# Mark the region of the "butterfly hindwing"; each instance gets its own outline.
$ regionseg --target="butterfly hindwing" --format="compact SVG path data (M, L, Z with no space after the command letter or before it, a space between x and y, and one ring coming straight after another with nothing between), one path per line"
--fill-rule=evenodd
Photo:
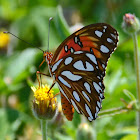
M104 98L103 91L104 93L103 77L102 72L99 70L98 65L98 58L96 61L96 59L92 53L84 51L78 51L73 54L69 54L68 56L63 57L61 61L57 67L53 72L52 74L55 75L55 79L57 82L59 86L60 91L74 108L75 108L78 113L83 114L87 117L89 121L96 119L98 113L101 107L101 103ZM56 63L55 63L52 68L56 67Z

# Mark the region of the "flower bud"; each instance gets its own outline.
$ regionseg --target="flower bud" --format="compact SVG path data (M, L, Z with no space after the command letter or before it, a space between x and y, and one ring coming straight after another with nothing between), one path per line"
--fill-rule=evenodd
M122 28L125 29L123 30L129 34L131 34L137 32L140 28L140 24L139 20L135 15L128 13L124 15L123 18Z
M54 119L50 122L50 125L54 128L52 129L56 128L59 128L63 125L65 121L64 120L64 116L63 115L61 103L59 103L58 106L58 110L56 114Z
M33 112L34 116L38 119L45 119L43 120L51 119L53 118L56 112L57 108L57 99L54 97L53 92L52 90L49 91L49 87L46 84L45 86L39 87L38 88L32 87L30 88L33 90L35 99L33 101ZM48 94L48 90L49 92Z
M96 138L95 132L93 128L86 123L82 123L82 125L81 123L77 131L76 138L78 140L95 140Z

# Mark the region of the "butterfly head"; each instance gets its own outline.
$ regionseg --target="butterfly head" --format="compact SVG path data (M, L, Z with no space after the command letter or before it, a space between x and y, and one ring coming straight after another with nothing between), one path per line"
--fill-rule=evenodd
M43 59L49 64L51 64L51 61L53 57L53 53L46 51L43 53Z

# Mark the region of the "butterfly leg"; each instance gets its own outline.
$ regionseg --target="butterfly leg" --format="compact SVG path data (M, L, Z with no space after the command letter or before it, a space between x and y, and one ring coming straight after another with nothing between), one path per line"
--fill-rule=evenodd
M38 83L39 83L39 88L40 86L40 82L37 71L36 74L36 75Z
M40 69L44 62L45 62L44 58L43 60L39 66L39 71L40 73ZM40 75L40 80L41 78L41 73ZM42 82L41 80L41 84L42 86Z
M36 74L37 80L39 84L39 87L42 86L42 82L43 81L39 80L39 78L38 74L40 74L40 78L41 80L41 75L43 75L48 76L46 74L42 73L39 71L37 71ZM50 91L50 90L49 89L49 91Z
M55 97L61 93L59 92L55 94L54 97Z
M48 91L48 93L49 93L51 89L52 89L56 82L54 80L53 83Z
M52 85L51 86L49 90L48 93L50 92L50 91L53 87L55 85L56 81L53 81ZM37 71L36 73L42 75L48 76L46 74L42 73L40 71ZM39 82L39 79L37 78ZM39 77L37 76L37 77Z
M45 61L44 59L39 66L39 71L40 69L40 68L43 64Z
M49 76L46 74L42 73L39 71L38 71L35 73L42 75Z
M51 98L50 99L51 101L53 97L54 98L61 93L59 92L56 94Z

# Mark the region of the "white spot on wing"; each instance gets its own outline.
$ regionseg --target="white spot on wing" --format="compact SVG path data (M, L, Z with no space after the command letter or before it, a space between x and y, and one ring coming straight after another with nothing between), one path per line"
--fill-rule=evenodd
M96 105L96 113L100 112L99 111L99 109Z
M78 41L78 37L76 35L74 38L75 43L79 42Z
M97 76L98 79L101 79L100 76Z
M88 119L89 121L93 121L92 120L89 116Z
M73 91L73 95L76 100L76 101L80 102L80 98L77 92L75 91Z
M95 118L99 117L98 116L97 117L98 113L95 113Z
M70 71L64 71L60 74L65 76L72 81L77 81L81 79L82 77L81 76L72 74Z
M100 96L103 100L104 97L103 94L101 92Z
M102 67L105 68L105 66L106 65L102 64Z
M85 69L82 61L80 60L78 61L73 64L74 68L75 68L79 70L81 70Z
M80 112L77 106L73 100L71 98L71 102L74 107L79 114Z
M78 51L74 52L74 54L80 54L84 52L82 51Z
M99 108L101 108L101 104L98 100L97 103L97 104Z
M115 40L117 37L117 36L111 33L111 35Z
M102 45L101 44L100 49L103 53L108 53L109 51L109 50L106 46Z
M109 43L113 43L113 40L109 38L107 38L107 40Z
M68 57L66 58L64 63L66 64L64 65L67 65L71 63L73 59L72 57Z
M98 37L101 37L103 33L100 31L96 30L95 33Z
M77 70L90 71L94 71L94 67L88 62L86 60L85 64L86 62L86 69L84 66L83 62L80 60L78 61L73 64L74 68L79 69Z
M84 85L86 89L90 94L91 92L90 85L86 82L85 81Z
M85 71L94 71L94 67L88 62L86 60L86 67Z
M92 54L86 53L86 55L91 61L97 65L96 57Z
M64 48L65 50L66 53L68 50L68 46L66 44Z
M102 103L102 100L99 96L100 103Z
M103 83L99 82L99 85L102 86L102 84Z
M71 85L60 76L58 76L58 80L66 86L70 88L71 88Z
M71 46L70 51L72 53L76 52L75 51Z
M59 64L60 64L63 59L61 59L57 61L53 66L51 71L54 72L57 68Z
M83 91L82 92L82 93L86 99L90 102L90 99L87 94Z
M68 101L70 102L70 101L66 95L63 90L60 86L58 83L58 86L61 93L65 96Z
M102 26L104 27L103 32L105 32L105 31L107 27L108 26Z
M93 82L93 85L96 91L100 94L101 94L102 89L101 88L97 83Z
M88 105L86 104L85 103L85 108L90 118L93 120L93 116L91 111Z

